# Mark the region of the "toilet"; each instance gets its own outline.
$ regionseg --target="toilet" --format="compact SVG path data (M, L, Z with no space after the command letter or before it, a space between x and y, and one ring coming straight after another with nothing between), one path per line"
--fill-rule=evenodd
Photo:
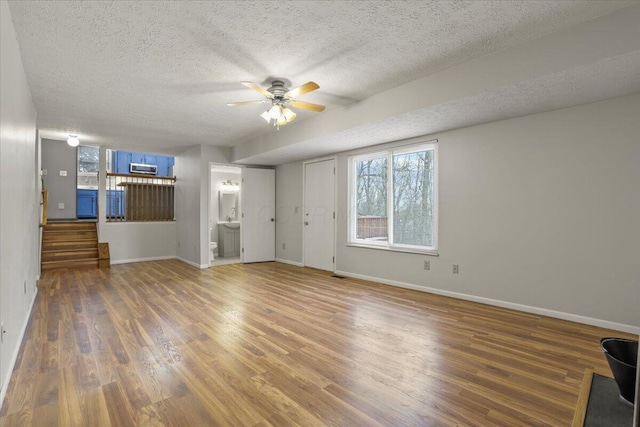
M213 263L214 259L214 253L216 252L217 246L217 242L211 241L210 242L210 258ZM214 238L212 233L213 229L214 228L210 227L210 239Z

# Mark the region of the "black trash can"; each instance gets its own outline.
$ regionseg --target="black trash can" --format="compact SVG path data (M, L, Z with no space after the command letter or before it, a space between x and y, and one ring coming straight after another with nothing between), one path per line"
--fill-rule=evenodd
M638 352L638 341L619 338L608 337L601 339L600 343L616 382L620 391L620 400L633 406L635 397L635 386Z

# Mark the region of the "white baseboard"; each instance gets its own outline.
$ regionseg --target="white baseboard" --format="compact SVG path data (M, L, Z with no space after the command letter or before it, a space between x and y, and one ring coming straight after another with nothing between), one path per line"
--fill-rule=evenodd
M570 321L633 334L640 334L640 327L599 319L542 308L504 301L450 291L403 282L390 280L337 270L334 274L343 276L366 280L403 288L441 295L459 299L471 301L499 307Z
M278 262L292 265L300 267L304 267L303 263L279 258L276 258L275 261Z
M137 258L133 259L113 260L109 263L112 265L131 263L150 261L164 260L169 259L174 259L178 258L175 256L161 256L159 257Z
M201 265L188 260L180 257L175 257L175 259L176 259L187 264L199 269L206 269L210 267L210 265L208 264L203 264Z
M32 310L38 291L37 285L36 287L32 299L19 336L19 340L17 341L17 345L13 353L11 361L9 365L10 367L4 380L2 383L2 388L0 391L0 408L4 402L5 397L8 387L19 353L22 343L24 339L24 335L29 322Z

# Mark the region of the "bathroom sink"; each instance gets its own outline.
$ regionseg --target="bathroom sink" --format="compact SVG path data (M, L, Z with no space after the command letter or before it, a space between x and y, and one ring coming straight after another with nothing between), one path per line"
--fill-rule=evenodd
M231 229L235 229L240 228L240 222L218 222L219 225L222 225L226 227Z

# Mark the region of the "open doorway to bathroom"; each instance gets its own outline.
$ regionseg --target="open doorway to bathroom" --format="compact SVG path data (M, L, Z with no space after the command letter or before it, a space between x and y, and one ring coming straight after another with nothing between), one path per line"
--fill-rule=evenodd
M209 215L209 235L210 239L209 250L209 258L211 267L227 264L242 262L241 251L241 223L240 210L241 196L240 192L241 168L233 166L214 164L210 164L210 192Z

